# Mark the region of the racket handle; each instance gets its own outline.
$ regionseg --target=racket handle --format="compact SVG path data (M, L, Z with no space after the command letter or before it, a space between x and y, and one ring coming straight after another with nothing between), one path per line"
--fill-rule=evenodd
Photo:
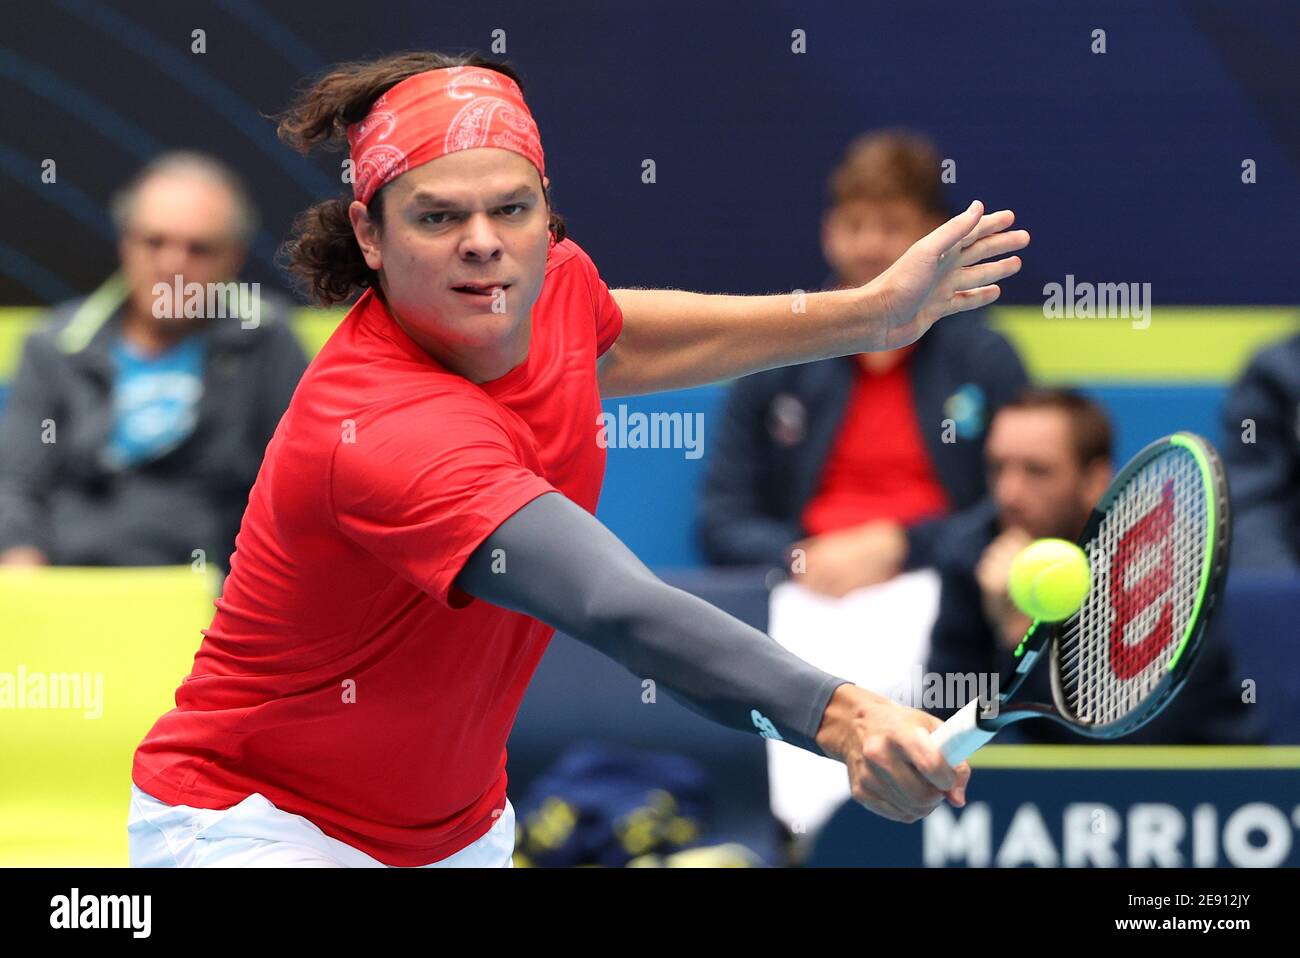
M980 704L979 698L975 698L932 733L932 741L942 752L949 765L954 766L965 760L994 737L995 733L980 728L977 724L977 714Z

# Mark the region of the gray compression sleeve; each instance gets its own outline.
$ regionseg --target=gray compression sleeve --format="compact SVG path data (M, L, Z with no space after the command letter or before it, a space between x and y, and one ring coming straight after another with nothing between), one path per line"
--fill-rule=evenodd
M466 563L455 583L465 592L499 606L530 615L603 652L643 679L652 679L693 710L728 727L776 737L820 755L814 738L834 689L847 681L822 672L785 650L776 641L695 596L662 582L614 535L586 511L558 493L546 493L516 512L479 546Z

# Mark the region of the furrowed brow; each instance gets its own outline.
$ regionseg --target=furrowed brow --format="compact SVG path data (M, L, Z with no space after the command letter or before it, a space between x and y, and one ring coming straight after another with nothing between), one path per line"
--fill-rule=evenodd
M425 189L421 189L412 194L412 202L417 203L424 207L438 209L451 209L460 208L461 204L451 198L443 197ZM496 199L490 206L500 206L524 198L532 198L536 196L536 192L530 185L523 185L512 190Z

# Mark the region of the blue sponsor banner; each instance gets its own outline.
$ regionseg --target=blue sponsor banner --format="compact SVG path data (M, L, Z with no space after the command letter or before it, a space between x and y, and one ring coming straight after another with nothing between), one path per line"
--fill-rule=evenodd
M971 759L974 772L964 809L943 804L919 824L908 825L887 821L850 802L838 809L817 837L808 863L815 867L871 866L904 867L1295 867L1300 864L1300 747L1162 747L1086 746L989 746Z

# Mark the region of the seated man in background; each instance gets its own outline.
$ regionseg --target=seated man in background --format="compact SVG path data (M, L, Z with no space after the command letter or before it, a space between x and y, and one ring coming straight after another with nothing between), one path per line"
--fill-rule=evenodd
M975 312L943 319L913 346L769 370L737 381L728 397L708 465L697 522L702 548L712 565L785 565L792 545L803 550L799 581L809 588L834 597L932 563L932 546L947 513L975 504L985 493L981 454L988 416L1026 384L1026 375L1014 349ZM947 218L941 193L940 160L931 143L911 133L888 132L865 135L853 143L829 181L831 204L822 221L822 250L834 273L827 287L858 286L873 280L915 242Z
M1052 537L1078 541L1092 509L1109 486L1112 470L1111 429L1104 412L1090 400L1069 390L1030 388L998 412L991 425L986 450L991 498L953 519L938 547L941 588L939 611L933 630L927 671L940 675L997 675L1004 688L1017 664L1012 651L1032 622L1014 607L1008 592L1010 564L1021 549L1037 538ZM1263 724L1253 708L1242 701L1242 680L1225 641L1213 623L1187 686L1153 721L1122 741L1128 744L1242 744L1263 742ZM1083 738L1047 720L1015 723L1001 735L1010 743L1015 738L1040 743L1078 744L1097 740ZM1018 697L1051 703L1049 669L1034 669ZM954 701L938 712L945 718L966 702Z
M1225 405L1223 454L1231 489L1234 516L1233 569L1300 570L1300 333L1257 353L1235 385Z
M54 307L46 323L28 338L0 422L0 565L185 565L200 557L227 568L241 516L265 449L306 365L306 355L277 308L253 288L249 296L233 287L257 220L251 203L235 174L216 160L194 153L171 153L154 160L113 199L122 269L91 296Z

